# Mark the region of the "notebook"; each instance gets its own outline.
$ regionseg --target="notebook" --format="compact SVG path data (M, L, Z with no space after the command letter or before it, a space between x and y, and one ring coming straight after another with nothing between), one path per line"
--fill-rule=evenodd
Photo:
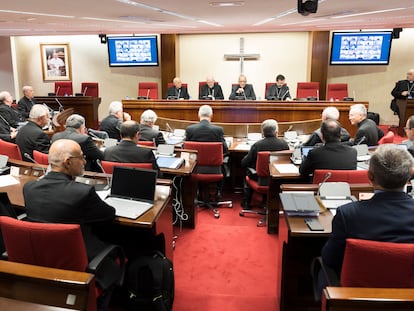
M153 207L156 187L157 171L136 168L122 167L115 166L113 171L112 178L111 188L109 196L104 201L115 208L116 212L116 216L124 217L132 219L136 219Z
M176 169L180 168L183 164L185 159L181 158L166 156L158 156L156 160L159 167L161 168Z

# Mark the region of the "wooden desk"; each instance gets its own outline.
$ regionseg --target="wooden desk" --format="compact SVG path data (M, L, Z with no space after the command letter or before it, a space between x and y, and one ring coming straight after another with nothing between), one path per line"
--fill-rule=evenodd
M324 228L323 232L310 231L304 221L305 217L291 216L284 215L288 230L287 241L283 242L282 253L282 274L280 287L281 291L280 295L281 299L281 310L320 310L320 304L315 303L313 295L312 280L310 274L310 266L313 259L321 254L321 250L329 236L332 229L332 214L328 211L320 214L317 218ZM319 185L313 184L282 184L279 188L283 191L312 191L316 194ZM351 184L351 193L358 198L360 192L373 192L372 184Z
M58 111L60 107L56 100L57 99L65 109L69 108L73 108L75 113L82 115L85 119L86 127L97 129L99 126L98 112L98 108L101 102L101 97L81 96L36 96L35 98L38 104L44 103L54 110Z
M356 132L356 127L352 126L348 119L349 107L357 102L347 102L340 101L336 102L322 101L284 101L280 102L274 101L231 101L227 100L215 101L191 100L122 100L124 111L130 113L133 119L138 120L143 111L147 109L151 109L155 111L159 117L196 121L198 120L198 110L201 105L206 104L210 105L213 109L214 114L213 118L213 122L235 123L261 123L264 119L275 118L279 122L301 121L321 118L321 114L324 108L331 105L337 107L340 113L340 117L339 121L343 127L347 129L351 136L354 136ZM363 104L368 108L368 102L358 102Z
M67 311L72 310L74 309L63 308L51 306L49 306L41 304L32 303L18 300L5 298L4 297L0 297L0 310L26 311Z
M166 241L166 256L172 260L173 258L173 251L172 247L173 243L172 220L172 209L170 201L170 195L163 192L157 191L154 203L154 207L144 214L135 220L121 217L115 217L115 223L125 227L129 227L141 229L154 235L161 233L164 233ZM19 166L21 176L17 178L20 183L12 186L0 187L0 191L4 191L7 192L13 206L20 208L24 208L23 186L28 181L37 179L43 172L37 168L39 167L46 168L46 166L42 166L32 163L10 159L9 165ZM91 172L85 172L85 177L96 178L100 178L104 181L106 181L106 174Z
M396 99L396 103L399 108L400 113L399 118L399 124L398 133L399 135L404 137L405 135L404 126L405 128L407 120L410 116L414 115L414 99Z
M12 299L16 299L37 304L45 304L57 307L79 310L89 310L88 305L92 308L96 305L95 280L94 275L84 272L72 271L6 261L0 260L0 296ZM13 306L20 306L24 305L14 301L6 301L4 300L0 302L0 310L17 310L13 308L1 308L2 304ZM61 310L54 308L41 308L37 305L37 309L30 309L31 310ZM73 299L73 305L67 304L68 295L72 295ZM20 309L24 311L29 309Z

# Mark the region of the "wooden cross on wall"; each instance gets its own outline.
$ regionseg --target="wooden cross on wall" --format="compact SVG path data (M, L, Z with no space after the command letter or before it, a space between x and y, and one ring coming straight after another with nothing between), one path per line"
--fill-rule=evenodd
M229 60L235 60L240 61L240 74L243 74L244 70L244 61L247 60L257 60L260 58L260 54L253 54L245 53L244 50L244 38L240 38L240 52L237 54L225 54L224 56L225 60L231 61Z

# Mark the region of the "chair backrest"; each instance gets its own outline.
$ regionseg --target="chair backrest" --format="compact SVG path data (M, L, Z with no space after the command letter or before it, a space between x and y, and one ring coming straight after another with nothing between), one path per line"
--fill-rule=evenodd
M391 143L391 145L394 141L394 133L393 131L389 131L378 141L378 145L383 144Z
M322 182L326 177L327 173L331 173L331 177L326 181L331 182L347 182L351 184L360 183L371 183L368 177L368 170L336 170L322 169L318 169L314 171L313 178L313 183L318 184Z
M266 98L266 96L267 92L271 85L275 84L275 82L266 82L265 85L265 89L264 98Z
M48 154L46 154L36 150L33 150L33 157L36 162L40 164L48 165L49 164L48 159Z
M56 96L57 96L73 95L73 90L72 81L56 81L55 84L55 88L54 88Z
M158 92L158 82L139 82L138 85L138 96L144 96L149 98L150 99L159 99Z
M7 155L10 159L21 160L22 160L22 156L19 148L17 144L5 141L0 139L0 154Z
M106 161L102 160L101 163L102 166L105 173L110 174L112 174L115 166L127 167L138 168L149 169L153 169L153 167L152 163L132 163L118 162Z
M296 98L301 98L314 97L319 98L319 82L298 82L297 85L297 93Z
M97 82L82 82L81 85L81 93L85 96L99 97L99 87Z
M152 141L138 141L137 145L146 146L154 147L154 142Z
M367 287L390 288L414 288L414 244L402 243L383 242L355 239L347 239L341 275L341 285L344 287Z
M270 156L270 152L268 151L262 151L257 153L256 166L256 168L257 176L260 177L268 178L270 175L269 166Z
M19 220L10 217L0 216L0 225L9 261L69 270L80 271L85 271L88 264L88 259L82 233L78 224L58 224L30 222Z
M348 84L346 83L334 83L332 84L328 84L327 87L327 94L326 99L329 100L331 99L336 100L342 100L346 97L348 97Z
M197 166L213 166L215 167L223 165L223 144L220 142L206 142L184 141L184 149L197 150Z

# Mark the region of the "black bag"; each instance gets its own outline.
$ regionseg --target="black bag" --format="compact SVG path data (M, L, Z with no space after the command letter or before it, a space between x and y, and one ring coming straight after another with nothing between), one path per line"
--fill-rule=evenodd
M159 251L154 251L152 254L140 256L132 260L127 269L126 280L126 284L129 294L126 311L135 311L139 310L146 311L172 311L174 296L174 275L172 262Z
M367 112L367 118L372 120L377 124L375 125L379 125L380 117L381 116L377 113L373 112Z

